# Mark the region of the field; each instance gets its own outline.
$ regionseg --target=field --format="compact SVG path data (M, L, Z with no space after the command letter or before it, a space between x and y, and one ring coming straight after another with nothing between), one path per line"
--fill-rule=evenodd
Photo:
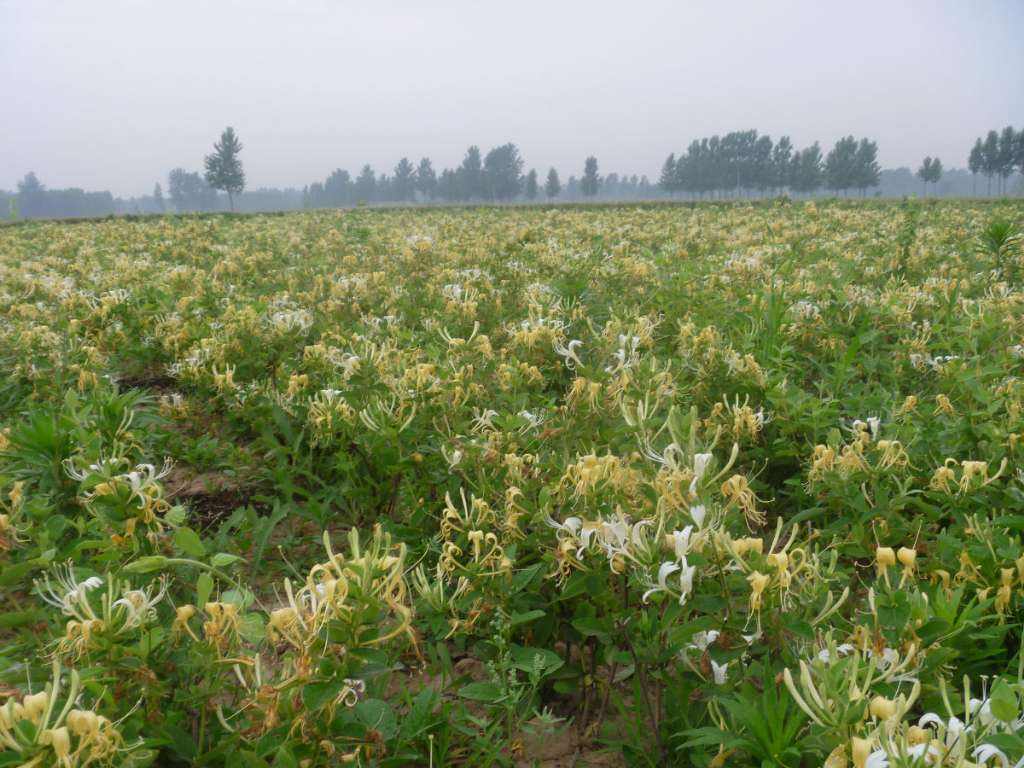
M1024 755L1024 548L1024 256L1008 222L1022 220L1021 203L822 202L679 206L328 211L253 217L178 217L0 227L0 703L0 766L173 765L234 766L796 766L1013 765Z

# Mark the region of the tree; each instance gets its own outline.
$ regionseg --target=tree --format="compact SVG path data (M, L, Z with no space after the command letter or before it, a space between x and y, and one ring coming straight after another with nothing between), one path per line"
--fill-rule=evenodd
M986 136L984 143L982 145L982 169L987 178L987 195L991 197L991 187L992 177L998 172L999 164L999 136L996 131L990 130Z
M322 199L316 201L316 206L342 207L352 204L353 184L349 172L342 169L335 169L327 178L318 191L319 195Z
M548 199L552 200L557 197L561 193L562 189L561 183L556 169L551 167L547 175L545 186L545 194Z
M860 189L863 196L867 188L878 186L880 178L881 169L877 160L877 143L863 137L858 144L855 157L854 186Z
M503 201L510 200L518 195L522 188L522 171L524 163L515 144L509 143L491 149L485 157L483 168L484 190L488 199Z
M229 126L222 133L219 141L214 143L214 152L205 157L205 180L212 189L223 191L227 193L229 200L229 207L233 211L233 196L242 192L245 186L245 177L239 154L243 148L233 128Z
M981 138L977 138L968 158L968 168L972 176L972 195L976 194L976 175L984 170L984 152Z
M823 171L821 150L819 145L816 141L813 145L795 153L791 162L790 185L795 192L812 193L821 187Z
M165 202L161 186L158 181L154 187L153 195L154 205L157 211L161 213L165 211Z
M209 185L199 173L186 171L182 168L175 168L168 175L168 190L170 199L177 212L214 210L217 205L217 199L216 190Z
M826 157L824 173L827 187L836 191L845 191L857 184L857 161L858 145L856 139L852 135L839 139Z
M377 182L375 174L371 166L367 163L362 169L354 184L355 199L357 203L366 203L373 202L377 195Z
M924 188L924 196L927 197L927 185L930 183L937 183L941 178L943 170L941 160L926 156L916 173L917 177L922 180Z
M662 167L658 184L661 189L667 193L672 194L680 188L679 181L677 174L677 161L674 153L671 153L666 159Z
M437 192L442 199L449 202L453 202L459 199L461 192L458 173L450 169L444 169L438 181Z
M999 179L1001 194L1005 194L1006 186L1006 179L1012 175L1016 166L1017 136L1012 126L1006 126L999 136L996 169Z
M580 190L583 195L587 197L592 197L596 196L601 180L598 174L598 162L595 156L588 156L585 161L584 172L580 182Z
M526 198L531 201L535 200L538 195L539 190L538 179L538 175L536 169L531 169L526 176L524 186L524 193Z
M415 170L408 158L402 157L394 169L394 174L391 181L391 195L394 200L400 202L406 202L414 199L415 185Z
M48 214L46 203L46 191L44 186L39 180L34 172L28 172L22 180L18 182L18 207L20 215L26 218L42 217Z
M457 172L459 178L460 194L458 198L468 200L482 198L484 193L483 184L483 174L480 148L474 145L468 148L465 156Z
M437 177L429 158L423 157L419 163L416 173L415 187L426 199L433 199L437 190Z
M790 186L790 173L793 148L789 136L781 136L773 149L771 166L772 186L778 190L783 190Z

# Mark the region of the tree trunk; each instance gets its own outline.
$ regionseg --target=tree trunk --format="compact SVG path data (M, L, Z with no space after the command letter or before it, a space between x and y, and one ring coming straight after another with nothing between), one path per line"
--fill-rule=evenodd
M234 210L233 203L233 197L232 193L228 190L229 202L229 207L231 212L235 211Z

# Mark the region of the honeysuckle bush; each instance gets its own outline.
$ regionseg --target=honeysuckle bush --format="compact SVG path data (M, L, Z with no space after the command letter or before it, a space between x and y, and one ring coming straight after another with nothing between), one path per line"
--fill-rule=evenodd
M279 216L162 218L72 223L32 222L0 231L0 765L530 765L538 738L633 765L870 766L1010 766L1024 760L1023 553L1024 323L1019 202L777 202L742 205L322 211Z

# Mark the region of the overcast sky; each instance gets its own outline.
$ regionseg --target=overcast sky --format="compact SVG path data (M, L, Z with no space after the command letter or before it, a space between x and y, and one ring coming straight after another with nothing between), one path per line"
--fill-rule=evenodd
M400 156L431 157L436 168L458 164L468 144L518 143L528 166L579 174L585 155L596 154L602 170L656 175L665 156L700 136L753 127L774 137L789 133L798 147L819 139L825 148L847 132L876 138L882 166L917 165L924 154L938 155L947 166L964 166L972 139L989 128L1024 124L1024 0L896 0L739 2L666 0L518 0L514 2L395 0L0 0L0 188L11 188L30 169L48 186L109 189L116 194L148 193L175 165L197 170L219 131L229 123L240 133L249 186L300 186L322 178L337 166L356 173L364 162L389 173Z

